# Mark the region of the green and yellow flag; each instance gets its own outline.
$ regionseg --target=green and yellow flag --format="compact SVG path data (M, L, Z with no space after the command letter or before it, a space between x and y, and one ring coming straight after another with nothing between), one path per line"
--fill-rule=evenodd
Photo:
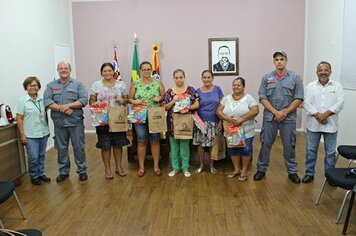
M135 43L134 47L133 58L132 64L132 68L131 83L139 79L140 77L139 61L138 59L136 43Z

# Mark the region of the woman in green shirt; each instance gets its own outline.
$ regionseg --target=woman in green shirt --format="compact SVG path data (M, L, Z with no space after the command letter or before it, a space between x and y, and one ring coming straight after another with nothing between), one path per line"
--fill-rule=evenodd
M142 103L147 103L147 108L155 107L159 107L165 93L165 88L161 81L152 77L151 74L152 70L152 66L150 62L145 61L140 64L140 70L141 78L131 84L129 95L129 101L131 104L138 105ZM139 169L137 173L138 177L143 177L145 173L145 169L144 164L145 160L148 141L149 141L151 145L151 149L154 165L154 174L159 177L161 173L159 166L160 150L160 133L149 133L148 123L147 122L143 124L134 124L138 145L137 152L139 165Z

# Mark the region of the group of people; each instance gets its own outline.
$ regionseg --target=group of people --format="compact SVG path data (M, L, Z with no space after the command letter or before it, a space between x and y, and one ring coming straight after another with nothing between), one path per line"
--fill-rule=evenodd
M232 94L225 96L219 86L213 84L214 78L212 70L204 70L201 76L202 86L196 89L186 84L186 76L184 70L176 69L173 73L174 86L166 91L162 81L152 76L152 65L146 61L140 64L141 78L131 84L129 90L124 82L114 78L114 66L110 63L104 63L99 70L103 78L93 83L90 90L88 100L88 93L81 82L70 77L71 67L68 62L60 62L57 68L60 78L49 83L46 87L43 98L37 94L41 86L37 77L27 77L22 85L28 93L19 100L16 110L20 139L27 149L29 173L32 184L39 185L43 182L49 182L50 178L46 176L44 167L47 142L49 135L48 123L46 110L50 109L54 125L55 145L58 155L59 174L55 180L60 183L69 177L70 161L68 151L69 139L72 143L79 180L84 181L88 179L86 164L83 109L89 101L90 106L97 107L104 103L110 107L124 106L130 103L136 105L144 103L150 108L163 106L167 112L167 136L170 146L170 157L172 169L167 175L172 178L181 171L185 177L190 177L189 165L190 153L189 140L176 138L174 134L174 106L182 97L189 98L191 104L179 113L197 113L204 123L205 131L194 127L192 144L197 146L200 165L194 172L199 175L204 169L205 151L213 146L215 137L223 131L223 123L245 129L245 147L228 147L227 152L232 158L233 170L227 177L232 178L236 177L242 182L247 180L249 166L251 161L255 131L255 118L259 113L259 106L255 99L245 92L246 81L240 76L232 81ZM261 147L257 163L257 171L252 179L256 181L263 180L270 161L270 152L279 130L283 146L283 156L289 179L294 183L310 183L314 177L317 152L321 136L323 136L325 144L325 170L335 166L335 153L337 133L337 117L343 106L344 96L342 86L338 82L330 80L331 66L328 62L322 61L317 66L318 79L307 86L305 96L301 77L287 68L287 54L283 51L278 51L273 54L274 70L262 77L259 93L259 101L264 108L262 129L260 137ZM108 125L96 126L97 140L96 147L101 150L101 154L104 165L106 179L113 179L110 161L112 151L115 159L115 173L123 178L127 174L122 166L122 147L130 143L126 136L126 132L111 132ZM149 133L149 122L133 125L137 137L138 178L145 175L145 162L148 142L150 143L155 176L163 175L159 167L160 151L160 133ZM297 109L303 103L308 116L307 125L307 138L306 173L302 180L298 177L295 150ZM217 170L214 166L214 161L210 159L209 164L211 174L216 174Z

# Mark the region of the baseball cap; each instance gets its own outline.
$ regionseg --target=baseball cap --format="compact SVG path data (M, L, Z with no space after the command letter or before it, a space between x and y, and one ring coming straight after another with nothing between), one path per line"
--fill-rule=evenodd
M278 55L282 55L283 57L287 58L287 54L283 51L277 51L273 54L273 58L274 58Z

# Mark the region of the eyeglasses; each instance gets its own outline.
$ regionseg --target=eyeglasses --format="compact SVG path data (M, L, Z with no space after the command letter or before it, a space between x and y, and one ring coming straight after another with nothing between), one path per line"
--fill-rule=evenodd
M150 68L147 68L143 69L140 70L144 71L151 71L151 69Z

